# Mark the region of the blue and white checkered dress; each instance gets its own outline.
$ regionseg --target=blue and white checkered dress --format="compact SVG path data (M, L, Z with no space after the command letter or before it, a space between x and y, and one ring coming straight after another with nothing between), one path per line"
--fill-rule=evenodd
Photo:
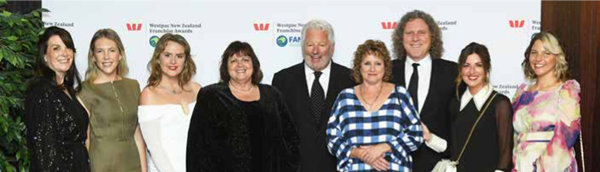
M338 96L334 104L332 112L328 122L327 131L329 152L337 157L337 170L342 171L375 171L375 169L366 163L357 158L349 158L351 149L359 146L370 145L381 143L388 143L393 150L385 154L387 159L390 163L390 171L403 171L410 172L412 160L410 156L410 152L415 151L423 141L423 136L420 120L410 100L408 93L404 87L397 86L395 90L388 98L380 109L371 113L367 112L357 97L353 88L348 88L342 91Z

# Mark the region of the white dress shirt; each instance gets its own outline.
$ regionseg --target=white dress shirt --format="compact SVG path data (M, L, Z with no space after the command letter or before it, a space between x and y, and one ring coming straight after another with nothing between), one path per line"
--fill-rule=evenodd
M428 55L419 61L415 61L407 56L405 66L405 78L406 88L408 88L410 84L409 82L413 72L412 63L419 63L417 69L419 77L417 95L418 93L418 103L419 107L415 107L421 112L427 97L430 85L431 78L432 64L432 60L430 55ZM430 140L425 142L426 145L432 149L437 152L444 152L447 148L447 141L439 136L435 135L435 133L431 133L431 137Z
M410 83L409 84L413 71L412 63L418 63L419 65L417 68L419 78L418 83L418 103L419 107L414 107L417 108L419 112L421 111L427 96L430 85L432 66L432 60L431 58L428 54L426 57L417 62L412 59L407 57L406 59L405 66L405 75L406 87L408 90Z
M329 80L331 71L331 67L332 61L330 61L328 65L322 70L321 69L322 74L319 78L319 82L323 88L325 99L327 98L327 93ZM311 92L314 79L315 79L314 70L309 67L306 62L304 62L305 70L304 69L307 83L308 93L309 97L311 96Z

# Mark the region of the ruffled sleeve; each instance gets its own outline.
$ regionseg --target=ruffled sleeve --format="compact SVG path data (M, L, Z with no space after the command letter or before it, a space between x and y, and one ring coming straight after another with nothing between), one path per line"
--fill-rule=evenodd
M569 80L563 84L559 91L559 95L557 117L554 130L554 135L548 144L544 153L538 158L536 163L541 164L546 169L554 169L560 171L567 169L575 169L571 166L576 165L576 162L570 162L575 160L572 153L573 146L580 133L580 96L579 97L580 90L580 86L578 82L574 80Z
M520 85L515 92L515 93L512 99L512 107L515 112L518 108L521 103L522 105L521 96L521 95L526 88L527 86L528 85L524 83Z

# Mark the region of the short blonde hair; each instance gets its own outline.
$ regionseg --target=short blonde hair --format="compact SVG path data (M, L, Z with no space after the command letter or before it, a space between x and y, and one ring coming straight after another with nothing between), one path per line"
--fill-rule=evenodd
M541 41L543 45L544 49L555 55L556 59L555 72L555 76L558 80L562 82L566 81L569 77L569 68L568 63L566 59L567 57L564 51L557 38L552 34L548 32L542 31L542 32L535 34L532 38L529 45L524 54L525 58L522 63L522 66L526 79L530 81L537 79L535 73L531 67L529 60L531 50L536 41Z
M95 63L94 54L94 50L96 49L95 45L95 41L100 40L98 39L105 38L114 41L117 46L119 53L123 58L120 60L116 69L117 75L123 77L127 75L129 70L127 63L125 50L122 42L118 34L113 30L109 28L104 29L100 29L94 34L90 44L90 48L88 54L88 67L86 71L85 78L86 82L90 84L94 82L98 75L100 70Z
M391 57L387 49L385 44L381 41L377 40L366 40L363 44L359 45L357 49L354 54L353 67L353 77L356 83L360 84L364 81L360 71L362 62L364 58L368 55L373 55L383 60L384 64L384 72L383 81L386 82L390 81L392 77L392 68Z

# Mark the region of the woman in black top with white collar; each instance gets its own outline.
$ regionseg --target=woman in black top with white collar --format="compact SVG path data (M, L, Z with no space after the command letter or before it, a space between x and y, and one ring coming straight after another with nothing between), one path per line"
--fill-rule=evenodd
M485 46L477 43L471 43L463 49L458 61L459 75L456 82L460 85L455 97L450 103L451 121L451 137L449 149L451 160L458 162L457 171L476 171L480 172L507 171L511 170L512 146L512 109L509 98L493 90L493 86L490 83L489 79L491 67L491 61L489 53Z

